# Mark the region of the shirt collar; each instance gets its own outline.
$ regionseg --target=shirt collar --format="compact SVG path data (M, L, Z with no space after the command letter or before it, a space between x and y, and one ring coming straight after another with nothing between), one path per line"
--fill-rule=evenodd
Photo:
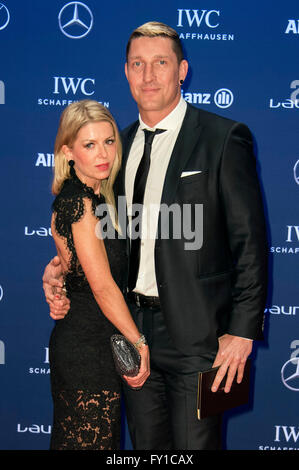
M142 120L139 113L139 121L140 125L139 129L146 129L155 130L156 128L170 130L175 130L178 126L183 120L186 112L187 104L181 95L180 100L176 107L172 110L170 114L168 115L158 123L156 125L154 128L149 128Z

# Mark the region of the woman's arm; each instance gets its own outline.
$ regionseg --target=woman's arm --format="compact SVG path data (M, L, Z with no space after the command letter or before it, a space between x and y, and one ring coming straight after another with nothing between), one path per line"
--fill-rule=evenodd
M85 207L84 216L77 222L72 224L73 240L78 259L81 265L96 300L103 313L109 320L127 339L133 343L137 342L141 335L135 324L122 294L112 276L103 240L96 237L96 227L99 221L93 213L90 200L85 197L84 202ZM130 386L141 386L149 376L149 352L147 346L141 346L140 353L142 358L140 372L135 378L126 378Z

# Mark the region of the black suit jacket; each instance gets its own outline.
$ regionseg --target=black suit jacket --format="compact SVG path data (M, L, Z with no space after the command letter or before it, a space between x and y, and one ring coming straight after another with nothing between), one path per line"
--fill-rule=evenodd
M266 297L267 265L267 245L263 206L255 164L251 132L244 125L188 105L185 117L172 154L164 182L161 204L177 204L181 207L189 203L194 210L196 204L203 204L203 243L200 249L186 251L186 242L190 241L183 236L179 239L172 237L171 229L169 239L163 239L159 229L155 246L155 269L160 301L169 333L177 348L184 354L196 355L209 351L216 351L218 347L218 337L225 333L255 339L262 339L263 320ZM139 124L138 120L122 132L123 152L122 178L123 182L128 155ZM201 171L200 173L182 178L181 174L188 171Z

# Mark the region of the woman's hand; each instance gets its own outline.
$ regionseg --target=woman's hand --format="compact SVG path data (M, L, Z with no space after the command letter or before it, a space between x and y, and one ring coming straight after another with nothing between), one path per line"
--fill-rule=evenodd
M139 352L141 356L141 362L140 369L138 375L134 377L130 377L124 376L123 377L131 388L141 388L144 384L148 378L150 374L150 358L149 349L147 345L142 345L140 349L139 348Z

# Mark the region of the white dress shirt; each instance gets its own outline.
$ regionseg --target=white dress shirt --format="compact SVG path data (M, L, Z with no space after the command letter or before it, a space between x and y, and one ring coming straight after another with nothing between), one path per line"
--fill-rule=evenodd
M151 296L158 296L158 292L155 273L154 251L155 247L155 240L157 229L160 203L167 169L174 146L184 118L187 106L185 101L182 97L174 110L166 117L158 123L154 128L150 128L144 123L139 114L139 119L140 125L138 129L130 151L126 167L125 186L129 220L131 225L132 213L132 204L134 183L136 172L143 154L144 144L144 134L143 129L148 129L153 131L157 128L162 129L167 129L164 133L156 135L153 141L151 153L151 162L145 189L142 219L142 238L140 250L140 263L138 277L135 291L144 295Z

